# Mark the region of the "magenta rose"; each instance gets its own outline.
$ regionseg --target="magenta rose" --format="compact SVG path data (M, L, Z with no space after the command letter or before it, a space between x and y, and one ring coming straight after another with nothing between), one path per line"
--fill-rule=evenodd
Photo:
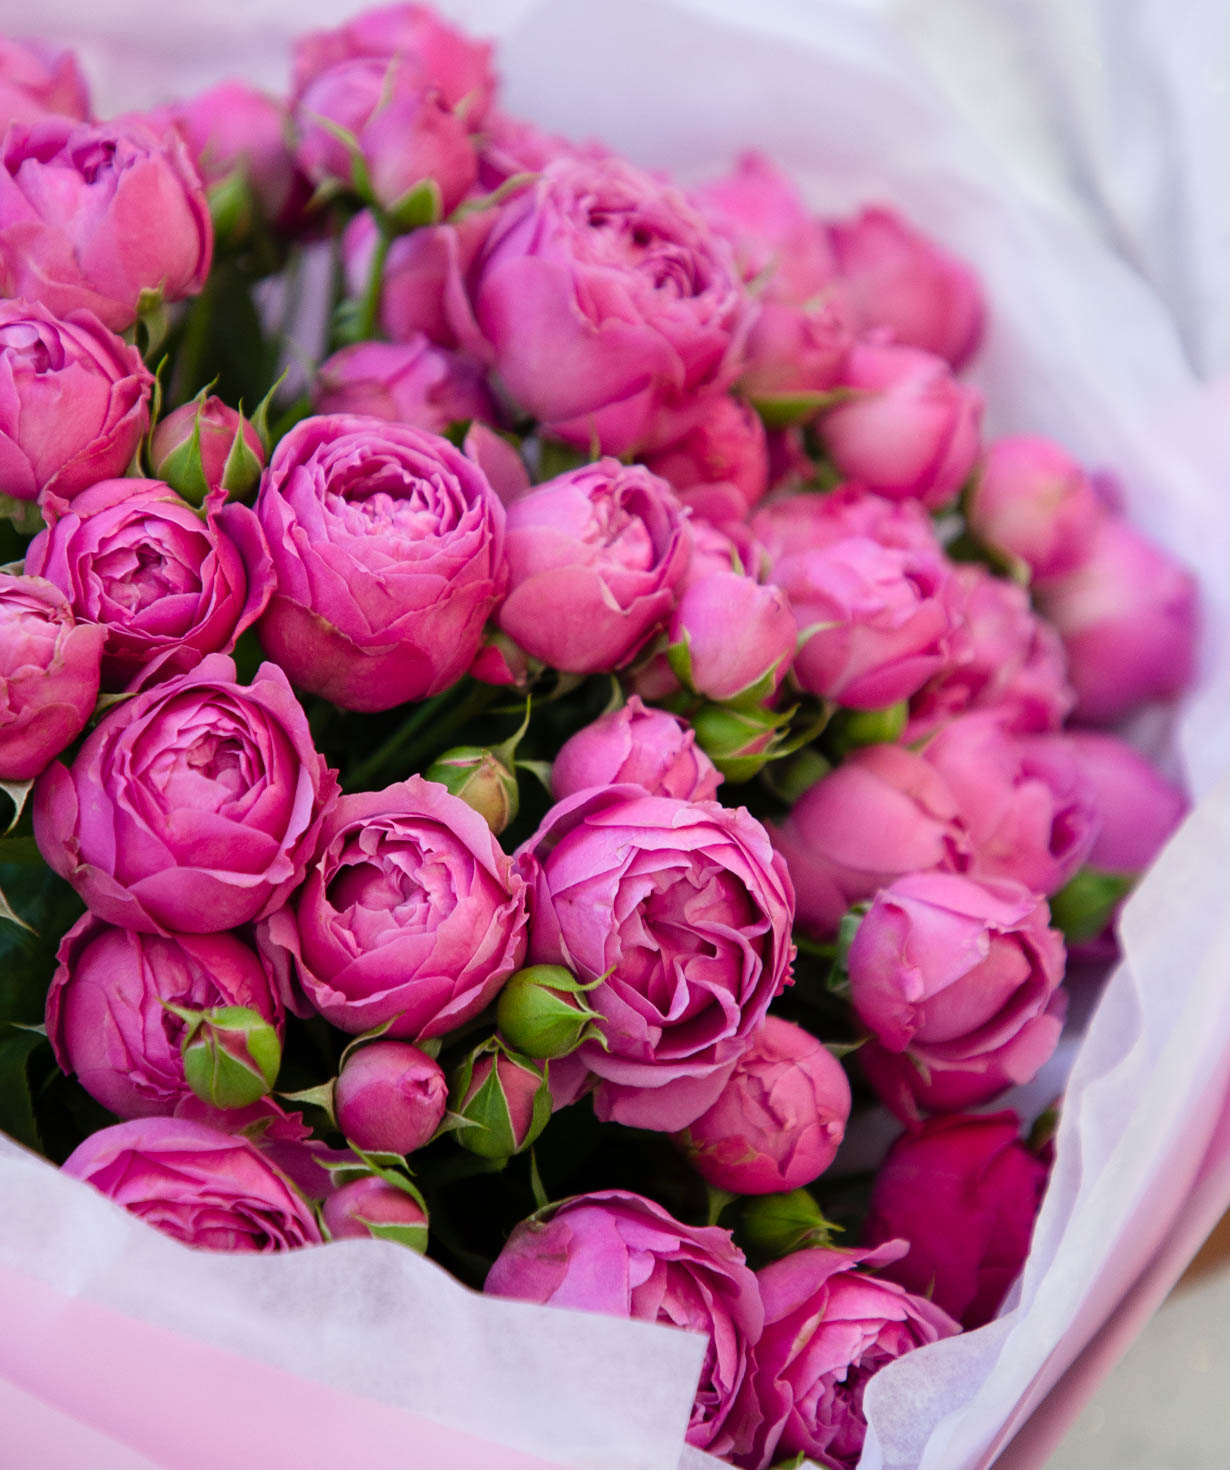
M750 309L728 246L675 187L618 159L596 161L566 159L547 165L533 186L504 204L474 268L472 287L476 319L491 348L495 367L515 403L543 422L551 436L616 455L670 444L704 415L709 398L726 390L737 375Z
M428 1223L427 1214L412 1195L376 1175L367 1175L344 1184L325 1197L322 1210L323 1222L331 1240L358 1238L392 1238L420 1250L425 1247Z
M402 1042L378 1040L347 1053L334 1087L334 1109L339 1127L349 1141L370 1152L409 1154L430 1141L442 1121L447 1107L448 1085L439 1063L418 1048Z
M689 800L712 800L722 779L705 753L696 744L695 735L686 721L666 711L647 707L634 695L623 708L606 714L565 741L552 765L551 786L557 802L589 788L628 784L639 786L650 795Z
M765 1328L754 1352L754 1390L763 1418L752 1447L737 1463L756 1470L798 1454L832 1470L855 1470L867 1431L862 1399L870 1377L905 1353L956 1333L960 1328L939 1306L867 1271L890 1263L901 1250L900 1243L872 1250L804 1249L771 1264L756 1274L765 1313Z
M87 1138L63 1165L64 1173L87 1183L148 1224L187 1245L202 1249L267 1253L321 1243L322 1236L310 1206L277 1168L246 1138L183 1119L157 1117L139 1119L104 1128Z
M43 578L0 573L0 781L24 782L36 776L82 731L98 700L104 630L76 621L67 598L56 586Z
M802 552L826 549L848 538L867 538L886 548L936 557L943 553L931 518L917 500L895 501L871 493L859 485L843 485L825 494L805 493L777 499L759 508L751 520L751 532L773 563Z
M123 474L147 429L153 377L145 367L138 351L108 330L88 311L75 311L62 320L36 302L0 301L0 482L6 495L29 501L44 493L66 500L94 482Z
M1129 744L1114 736L1091 731L1071 731L1067 738L1086 791L1090 794L1097 821L1097 832L1085 862L1103 872L1136 876L1150 865L1178 826L1189 806L1183 791Z
M883 1268L884 1275L930 1300L971 1330L992 1319L1024 1263L1048 1174L1046 1163L1020 1141L1020 1119L1010 1111L978 1116L963 1115L930 1119L897 1140L877 1172L863 1234L870 1247L898 1238L909 1242L909 1252Z
M628 663L670 616L689 559L690 543L683 512L667 484L641 467L606 458L556 477L516 500L507 510L508 595L496 614L499 627L530 655L559 670L572 673L606 672Z
M483 1290L494 1295L660 1323L702 1334L709 1342L687 1434L687 1443L722 1457L744 1454L759 1420L755 1400L748 1392L752 1351L760 1335L763 1316L755 1279L726 1229L683 1225L655 1202L625 1191L614 1190L573 1197L517 1226L490 1271Z
M582 792L557 804L517 857L530 885L530 961L564 965L585 981L602 979L586 996L606 1045L588 1041L568 1060L599 1078L596 1102L599 1117L667 1133L687 1126L713 1103L776 996L790 980L794 894L783 861L773 853L765 829L744 810L645 795L634 787Z
M116 928L88 914L63 936L57 956L58 965L47 996L46 1029L62 1071L76 1075L86 1091L122 1119L170 1113L189 1092L180 1046L186 1023L166 1007L172 1005L197 1010L234 1006L256 1011L282 1033L282 1014L272 990L269 972L250 948L228 933L160 936Z
M273 589L269 554L256 516L243 505L224 506L225 491L210 498L204 519L160 480L112 479L90 486L57 514L49 507L49 525L29 546L26 565L31 572L54 582L68 597L78 620L100 624L105 631L103 679L108 688L119 689L157 659L160 677L188 671L208 652L231 652L239 635L261 615Z
M176 486L198 505L209 490L223 486L229 494L240 498L253 488L265 463L265 448L255 427L246 417L214 395L208 395L202 400L193 400L178 407L159 421L151 440L149 455L155 475L165 479L174 474ZM182 462L185 454L196 459L187 471Z
M668 632L672 656L690 688L716 702L744 699L759 702L774 698L791 666L797 642L796 622L784 595L777 587L762 585L738 571L715 572L688 583L673 614Z
M798 920L802 928L819 938L832 937L849 906L870 899L881 888L907 874L934 870L964 872L972 862L972 846L956 800L944 779L922 757L899 745L878 745L861 748L803 794L781 826L770 828L774 846L787 862L796 891Z
M1088 557L1101 521L1106 513L1090 481L1078 463L1059 446L1044 438L1020 435L1002 438L989 445L975 474L966 508L970 528L977 538L1003 556L1023 565L1033 578L1046 578L1072 571Z
M354 1034L384 1026L389 1037L421 1039L446 1035L488 1005L525 956L526 889L483 817L440 785L414 776L380 791L343 796L326 820L305 883L292 900L263 924L259 939L289 986L300 989L311 1006L341 1030Z
M906 876L879 892L858 927L848 953L851 1004L872 1038L858 1053L865 1071L885 1102L903 1119L917 1119L919 1109L951 1111L988 1101L1012 1085L1029 1081L1056 1049L1067 1000L1061 990L1066 954L1059 934L1050 928L1046 902L1017 883L936 872Z
M51 113L85 121L90 116L90 102L87 83L74 54L40 41L20 40L0 36L0 132L11 123L30 124Z
M334 415L304 419L277 444L255 505L272 553L276 588L258 628L263 646L298 686L347 709L380 710L436 693L458 680L477 654L486 620L505 589L504 510L480 469L446 440L412 427L360 416Z
M702 515L717 490L727 491L733 519L747 514L766 494L770 485L767 440L763 421L749 402L729 395L714 396L703 417L681 439L646 458L646 467L670 483L683 503L694 507Z
M263 663L250 685L236 684L234 663L224 655L210 654L194 670L117 704L88 737L69 768L59 761L46 770L34 794L34 828L40 850L51 868L69 881L99 919L147 933L206 933L233 928L274 910L301 880L316 848L321 822L337 797L336 777L313 747L306 717L279 668Z
M499 414L481 365L464 355L436 345L420 332L404 343L362 342L341 349L320 365L312 394L318 414L362 414L414 426L434 434L443 434L454 423L475 419L498 424Z
M136 320L141 293L161 291L164 300L175 301L200 290L210 269L213 231L204 191L181 137L172 132L159 137L138 121L88 125L50 118L27 127L12 127L0 147L0 288L5 296L27 296L60 315L88 309L113 331L122 331Z
M690 1163L711 1186L738 1194L769 1194L793 1190L811 1182L831 1165L843 1138L851 1107L850 1086L840 1062L814 1037L797 1025L770 1015L739 1060L714 1104L677 1137Z

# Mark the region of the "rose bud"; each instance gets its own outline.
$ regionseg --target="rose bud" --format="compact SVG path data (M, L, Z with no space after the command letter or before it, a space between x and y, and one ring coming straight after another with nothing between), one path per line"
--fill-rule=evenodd
M1023 565L1034 579L1044 579L1073 570L1087 558L1105 510L1081 466L1056 444L1043 438L1022 435L1003 438L988 446L971 485L965 508L969 527L978 540L1012 563Z
M83 120L91 115L88 86L75 56L70 50L60 50L44 42L0 37L0 132L11 123L33 123L50 113Z
M511 688L523 691L527 689L532 676L541 670L541 666L534 661L510 638L488 625L478 652L467 672L471 678L498 688Z
M526 888L481 815L440 786L415 776L382 791L344 795L323 825L306 879L287 906L269 917L257 936L293 996L300 987L309 1005L342 1031L357 1035L383 1025L389 1038L423 1039L446 1035L489 1005L526 953Z
M106 921L145 932L210 933L239 926L277 908L301 881L314 852L323 819L336 800L337 779L312 744L306 716L277 666L262 664L250 685L236 684L234 663L223 655L208 655L194 671L143 691L108 712L84 742L70 768L59 761L46 769L34 793L34 834L47 865L71 883L94 913Z
M0 781L21 782L34 778L80 733L93 712L98 696L104 629L75 621L70 604L60 589L44 578L0 572Z
M676 607L668 630L672 668L688 687L714 701L759 703L774 698L791 664L797 640L796 621L782 592L735 571L715 572L689 583Z
M797 1250L831 1245L837 1229L823 1214L807 1189L799 1188L789 1192L748 1197L739 1208L736 1237L753 1258L776 1260Z
M0 290L6 296L29 296L60 316L85 308L114 331L123 331L137 319L145 292L159 293L166 302L199 292L210 269L213 232L205 195L181 137L171 131L160 138L138 121L88 125L50 118L27 127L12 127L0 147ZM150 231L149 220L157 219L158 229Z
M942 507L954 498L976 463L984 398L978 390L955 380L944 360L914 348L866 341L852 348L840 373L840 386L849 392L843 401L823 414L818 425L827 454L841 474L890 499L918 498L929 510Z
M96 481L124 474L147 428L153 379L135 347L130 347L86 311L76 311L61 320L36 302L4 301L0 303L0 381L4 387L0 419L0 451L4 470L3 493L20 500L33 500L44 494L66 500Z
M972 357L983 335L985 309L979 282L973 270L911 226L892 209L871 206L850 220L831 223L829 237L841 278L863 328L889 328L895 341L931 352L947 360L956 372Z
M376 1040L347 1053L334 1087L334 1109L338 1124L348 1141L368 1152L408 1155L423 1146L435 1135L447 1108L447 1083L439 1063L418 1048L403 1042Z
M802 552L825 549L850 538L869 539L886 548L940 558L943 554L931 517L917 500L894 501L872 493L857 485L843 485L823 494L809 493L794 494L761 506L751 520L751 534L771 565Z
M1060 990L1066 956L1060 936L1050 928L1047 904L1018 883L927 872L899 879L876 896L854 935L848 954L851 1005L873 1039L858 1052L866 1074L889 1107L904 1120L917 1118L919 1108L949 1112L987 1101L1011 1086L1029 1081L1052 1054L1059 1039L1067 999Z
M603 716L565 741L554 761L551 776L552 789L557 802L588 788L630 784L639 786L650 795L705 801L713 799L722 778L704 752L697 747L695 734L685 720L663 710L648 708L634 694L624 707Z
M176 409L159 422L151 439L150 454L155 474L195 505L202 505L211 490L221 487L230 498L245 498L258 482L265 462L265 452L259 434L245 416L212 395L204 395Z
M1087 559L1077 568L1036 588L1040 611L1059 631L1067 653L1069 677L1078 694L1074 718L1097 725L1114 725L1151 702L1173 698L1187 689L1194 675L1199 617L1196 583L1188 570L1124 519L1108 514L1101 522Z
M500 417L488 387L483 367L473 359L433 344L423 333L417 333L406 343L360 342L341 349L320 366L312 393L318 414L363 414L407 424L442 435L454 424L475 419L493 423Z
M896 1142L876 1173L863 1239L872 1247L899 1238L909 1242L909 1253L883 1267L884 1276L929 1299L970 1330L991 1320L1023 1266L1048 1175L1047 1165L1020 1142L1020 1120L1010 1111L992 1114L929 1119Z
M547 1067L515 1052L494 1036L474 1049L455 1072L450 1091L452 1111L466 1121L456 1134L459 1145L481 1158L504 1160L528 1148L544 1130L552 1112L552 1095L547 1083Z
M599 1017L580 998L592 985L584 985L560 965L536 965L517 971L505 984L497 1000L496 1021L501 1036L522 1055L541 1060L555 1059L575 1051L582 1042L596 1038L601 1034L593 1024Z
M491 749L475 747L457 747L438 756L424 773L424 779L440 784L480 814L497 837L516 817L519 805L518 781L515 772Z
M851 1107L850 1087L841 1065L820 1042L796 1024L769 1015L739 1060L715 1103L676 1138L693 1167L712 1186L737 1194L769 1194L785 1192L811 1182L829 1167L843 1138Z
M743 339L751 310L728 247L677 188L616 158L597 161L564 159L548 165L530 188L502 206L473 271L473 298L476 321L491 347L495 368L513 400L542 423L548 436L615 455L672 444L705 414L710 398L728 388L739 370Z
M102 675L107 688L121 689L157 659L159 677L186 672L209 653L232 651L238 636L260 616L273 589L268 552L253 512L240 505L222 507L223 491L214 493L202 518L162 481L128 478L100 482L81 493L58 514L49 508L49 526L29 545L27 569L55 583L66 594L78 619L102 625L105 635Z
M872 897L879 889L909 873L939 870L963 873L971 865L972 847L955 799L941 775L919 755L896 744L861 748L805 792L781 825L770 829L775 848L786 859L798 897L798 920L803 930L822 940L834 936L847 909Z
M426 1253L428 1234L428 1216L423 1206L414 1195L379 1176L372 1174L345 1183L325 1198L322 1211L323 1224L331 1240L366 1237L391 1240L422 1254Z
M755 1279L726 1229L682 1224L655 1202L625 1191L605 1191L569 1199L517 1226L492 1267L483 1289L488 1294L649 1321L706 1334L710 1340L687 1433L688 1444L720 1456L741 1456L749 1446L759 1415L748 1389L752 1352L761 1332L763 1316Z
M1082 779L1072 748L1061 734L1019 735L1012 732L995 710L970 714L950 721L923 749L924 758L940 773L952 794L973 846L972 874L1011 878L1035 892L1048 895L1057 892L1086 860L1097 834L1097 817L1092 795Z
M444 439L411 427L359 416L331 415L304 419L280 441L265 472L255 509L270 545L277 587L258 628L263 646L298 686L348 710L377 711L440 692L462 676L478 651L485 624L505 586L504 510L480 469Z
M57 954L58 966L47 995L46 1028L61 1070L76 1076L87 1092L122 1119L168 1113L190 1092L181 1047L187 1016L237 1006L268 1024L275 1049L280 1043L283 1013L272 992L270 974L250 948L228 933L160 937L112 927L88 913L64 935Z
M839 283L829 282L804 304L774 299L772 282L748 335L747 364L739 381L740 390L748 395L771 426L779 426L812 417L829 392L839 383L854 337L851 313Z
M202 1249L267 1253L320 1243L322 1238L311 1208L281 1172L246 1138L190 1121L170 1118L146 1118L106 1127L88 1137L62 1166L64 1174L88 1183L133 1214L182 1243Z
M549 480L507 508L508 595L496 613L498 626L530 655L559 670L571 673L606 672L627 664L669 617L687 564L690 545L683 512L667 484L640 466L626 467L609 457Z
M734 493L734 504L739 515L745 514L765 496L770 485L766 434L762 418L747 401L725 394L715 396L702 419L677 442L647 457L645 463L652 472L670 483L684 504L692 504L693 494L717 486L730 487Z
M785 717L771 710L710 704L703 707L692 716L692 725L697 741L725 779L733 784L741 784L750 780L779 755L784 737Z
M175 1005L169 1009L185 1024L181 1047L185 1079L193 1092L206 1103L220 1109L245 1108L273 1089L281 1063L281 1043L276 1030L260 1013L245 1007L227 1006L202 1011Z
M867 1431L862 1399L867 1381L875 1372L909 1351L954 1334L960 1329L938 1306L866 1271L886 1265L901 1251L900 1242L873 1250L810 1249L798 1251L760 1270L756 1276L765 1312L765 1328L755 1352L754 1392L764 1418L745 1463L761 1467L799 1455L836 1470L855 1470Z
M583 981L600 981L586 996L607 1046L587 1041L563 1066L597 1075L596 1110L601 1119L669 1133L686 1127L712 1105L764 1019L770 1002L790 980L794 896L784 865L773 853L763 827L744 810L647 796L627 787L581 793L554 806L517 858L530 886L531 962L564 965ZM704 944L696 946L696 924L704 924Z

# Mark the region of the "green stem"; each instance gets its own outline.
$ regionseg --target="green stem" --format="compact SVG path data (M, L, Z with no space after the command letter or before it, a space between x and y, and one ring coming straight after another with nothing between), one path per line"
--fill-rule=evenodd
M452 701L457 692L454 687L417 705L408 717L386 740L348 772L344 784L348 791L367 790L371 777L382 770L418 730Z
M369 340L374 337L382 293L384 270L389 250L394 236L386 226L380 223L376 242L355 326L355 339L359 341Z

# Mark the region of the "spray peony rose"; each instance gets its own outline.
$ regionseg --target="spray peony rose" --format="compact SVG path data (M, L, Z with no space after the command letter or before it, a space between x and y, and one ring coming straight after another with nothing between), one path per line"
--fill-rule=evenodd
M754 694L761 700L771 699L777 692L793 661L797 639L796 622L782 592L776 587L760 585L750 577L732 570L711 573L689 582L673 614L668 633L672 656L690 688L719 703Z
M825 494L805 493L774 500L758 509L751 520L751 533L773 564L795 554L829 548L839 541L854 537L869 539L886 548L935 557L943 556L931 518L917 500L895 501L869 492L859 485L843 485Z
M552 766L551 784L556 801L561 801L584 789L624 784L638 785L650 795L702 801L712 800L722 779L707 756L697 747L694 732L684 720L663 710L648 708L634 695L624 707L603 716L565 740Z
M334 1087L334 1106L338 1124L347 1139L366 1151L408 1154L428 1143L443 1119L447 1104L447 1082L438 1063L419 1049L403 1042L378 1040L350 1052L343 1063Z
M473 419L494 423L500 418L481 366L464 355L437 346L419 332L403 343L362 342L343 348L320 366L312 395L319 414L361 414L410 425L435 434L443 434L453 423Z
M1088 557L1105 511L1091 483L1079 464L1058 445L1037 436L1005 436L988 446L971 486L966 509L970 528L978 539L1001 555L1022 564L1033 578L1043 579L1071 571Z
M257 430L245 417L213 394L180 406L160 420L152 437L149 456L156 476L165 480L195 504L201 504L211 490L221 487L232 497L241 498L254 489L265 463L265 450Z
M733 519L743 516L764 497L770 487L766 430L758 412L746 401L727 394L714 397L703 418L679 440L645 459L647 467L672 485L682 502L702 514L719 489L727 496Z
M74 54L37 41L21 41L0 36L0 133L11 123L31 124L49 113L84 120L91 114L87 83Z
M1097 832L1085 862L1099 871L1137 876L1152 863L1187 811L1188 803L1181 789L1134 749L1118 737L1091 731L1071 731L1067 738L1079 771L1081 782L1090 796L1097 821Z
M375 1175L367 1175L344 1184L325 1198L322 1210L323 1223L331 1239L368 1238L393 1239L420 1252L426 1249L428 1221L425 1211L411 1194Z

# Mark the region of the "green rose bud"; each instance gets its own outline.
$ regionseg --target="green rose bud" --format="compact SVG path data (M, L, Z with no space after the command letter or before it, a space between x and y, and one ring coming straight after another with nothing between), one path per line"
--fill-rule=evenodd
M186 1082L203 1102L221 1109L245 1108L267 1094L275 1084L281 1061L281 1044L275 1027L256 1011L244 1007L230 1006L198 1011L168 1004L168 1008L187 1024L181 1043Z
M507 1159L532 1144L545 1127L553 1108L545 1066L512 1050L495 1036L473 1050L455 1073L450 1094L450 1109L465 1121L457 1130L457 1141L470 1152L487 1159Z
M554 1059L573 1052L584 1040L603 1040L595 1024L601 1018L579 998L592 986L579 981L565 967L543 964L522 969L511 976L500 993L497 1004L496 1021L500 1033L509 1044L526 1056L539 1059Z
M424 774L427 780L438 782L480 814L497 836L516 818L519 804L518 782L515 774L493 750L479 747L456 747L439 756Z
M766 1261L775 1260L803 1248L832 1246L838 1229L828 1221L807 1189L801 1188L786 1193L749 1197L742 1203L736 1227L736 1238L750 1256Z
M782 743L783 717L773 712L761 708L737 709L729 706L707 705L694 716L691 722L698 742L727 780L737 785L749 780L777 755Z

